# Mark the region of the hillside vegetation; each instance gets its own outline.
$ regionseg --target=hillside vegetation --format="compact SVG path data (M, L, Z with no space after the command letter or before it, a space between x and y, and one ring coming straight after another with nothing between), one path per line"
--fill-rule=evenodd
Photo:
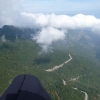
M43 53L40 54L41 50L41 49L38 44L34 41L30 39L20 39L22 38L18 39L10 40L9 39L5 41L0 40L0 96L6 90L11 83L14 78L18 75L23 74L31 74L36 76L41 82L43 86L48 92L51 96L53 100L84 100L85 96L85 94L79 91L83 91L87 93L89 97L89 100L99 100L100 90L100 60L96 58L95 53L97 52L96 51L90 48L84 48L83 46L76 44L74 45L76 46L71 46L63 48L60 48L56 45L54 49L53 48L53 52ZM45 70L52 68L55 66L57 66L63 63L69 59L69 55L70 53L73 59L69 62L70 63L64 64L64 66L52 72L46 72ZM63 79L66 83L66 85L63 84ZM79 89L77 90L73 89L75 88ZM91 50L88 52L86 51Z

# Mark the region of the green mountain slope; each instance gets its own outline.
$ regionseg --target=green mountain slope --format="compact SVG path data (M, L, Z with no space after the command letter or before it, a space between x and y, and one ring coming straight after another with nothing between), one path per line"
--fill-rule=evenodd
M43 54L39 55L40 48L35 42L27 40L17 40L19 41L11 42L12 41L4 42L0 42L0 94L2 94L5 90L11 83L12 81L17 75L22 74L32 74L38 77L42 83L43 85L50 94L53 99L54 100L58 100L59 97L62 100L83 100L84 98L84 94L79 91L74 90L73 88L77 88L88 93L89 97L91 100L95 100L92 98L98 98L98 95L96 94L100 94L100 85L99 87L100 80L99 76L100 77L99 73L100 71L98 63L96 64L92 59L88 59L88 58L81 55L75 55L71 49L69 50L62 50L56 49L51 53ZM69 52L73 58L73 60L67 64L66 64L61 68L52 72L46 72L45 70L53 67L60 64L69 59L69 55L68 57ZM62 78L63 79L65 80L67 85L65 87L63 84ZM75 78L78 77L80 78L77 80L70 80Z
M27 38L26 37L28 36L22 34L21 37L16 39L16 37L13 41L13 39L9 40L6 36L6 41L2 41L2 37L0 43L0 96L6 90L16 76L22 74L30 74L34 75L39 78L43 86L48 92L51 96L53 100L84 100L85 96L85 95L82 91L86 92L89 96L89 100L99 100L100 90L100 60L98 59L97 59L96 55L97 49L99 53L99 46L95 49L89 45L89 48L88 46L84 46L77 43L76 39L70 42L73 45L66 44L66 46L62 45L61 44L62 48L58 46L60 45L58 44L52 44L56 47L54 49L53 47L53 52L44 53L40 54L41 50L41 49L37 43L31 39L29 38L31 37ZM50 69L56 66L58 66L65 62L66 61L70 59L69 54L71 55L73 59L68 63L63 65L64 66L52 72L48 72L44 70ZM3 36L1 29L0 32L1 37ZM78 41L80 41L84 42L84 38ZM29 30L25 33L28 35L28 31L33 32ZM66 83L66 85L64 85L64 80ZM15 36L18 33L14 33ZM10 28L12 33L13 32L11 28ZM22 29L20 32L22 33ZM74 89L77 88L78 90ZM20 38L24 37L26 38L24 38ZM96 42L95 45L97 45ZM7 35L7 30L6 33Z

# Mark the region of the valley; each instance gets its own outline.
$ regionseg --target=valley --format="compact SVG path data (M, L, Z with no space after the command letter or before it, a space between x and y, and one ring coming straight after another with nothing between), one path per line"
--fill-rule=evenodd
M93 37L91 36L88 41L87 35L83 35L79 30L70 30L66 37L66 41L59 41L56 43L52 44L52 52L43 53L39 54L42 50L41 46L31 39L31 33L35 34L35 30L36 32L39 30L31 29L25 29L20 30L17 28L7 26L3 29L0 29L0 34L1 38L0 39L0 96L6 90L11 83L13 79L17 76L21 74L31 74L36 76L41 82L43 86L48 92L52 98L52 100L84 100L84 98L90 100L99 100L99 98L98 94L100 94L100 84L99 86L100 80L100 61L96 56L97 49L99 53L99 50L98 43L99 37L98 40ZM84 31L83 29L84 34L88 33L92 31ZM5 36L4 40L6 41L1 40L3 35ZM13 35L12 34L13 37L9 36L11 32ZM77 37L77 34L81 34L80 33L82 34ZM77 90L73 89L74 87L79 90ZM99 36L97 34L96 38ZM18 33L22 33L23 34L18 34ZM13 34L13 30L15 33ZM89 45L92 44L93 46ZM29 32L29 37L28 35ZM18 36L17 38L15 37Z

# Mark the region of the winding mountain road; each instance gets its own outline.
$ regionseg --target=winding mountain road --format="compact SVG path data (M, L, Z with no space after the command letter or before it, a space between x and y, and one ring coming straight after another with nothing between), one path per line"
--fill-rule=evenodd
M70 59L61 64L61 65L53 67L53 68L45 70L45 71L50 72L51 72L60 68L64 66L64 64L66 64L72 60L73 59L71 55L69 54Z
M86 92L82 91L81 92L85 94L85 99L83 100L88 100L88 94Z
M84 100L88 100L88 94L87 93L76 88L73 89L78 90L85 94L85 96Z
M50 69L45 70L45 71L50 72L51 72L60 68L64 66L64 64L66 64L72 60L73 59L71 55L69 53L69 57L71 57L66 61L58 66L56 66ZM85 94L85 96L84 100L88 100L88 94L87 93L76 88L73 89L78 90ZM66 85L66 82L62 79L63 80L63 84Z

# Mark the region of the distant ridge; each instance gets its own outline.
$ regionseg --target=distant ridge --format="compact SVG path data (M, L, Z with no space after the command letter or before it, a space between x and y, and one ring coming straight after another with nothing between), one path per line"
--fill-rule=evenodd
M5 39L8 40L12 40L13 41L17 39L22 39L26 40L31 39L33 33L34 34L39 30L35 29L25 28L21 28L14 26L9 25L5 25L1 28L0 29L0 37L5 36Z

